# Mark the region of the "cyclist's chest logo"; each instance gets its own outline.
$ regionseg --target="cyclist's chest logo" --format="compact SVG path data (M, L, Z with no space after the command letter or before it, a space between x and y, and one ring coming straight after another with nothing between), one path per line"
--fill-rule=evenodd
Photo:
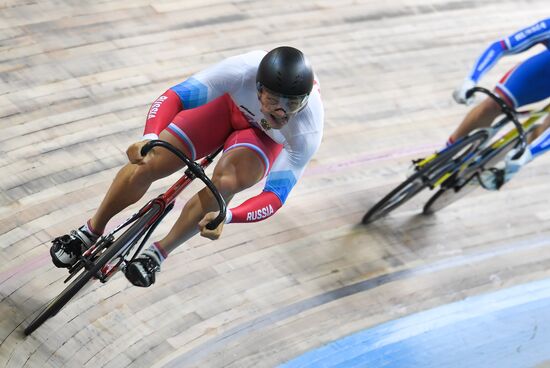
M261 125L264 130L270 130L271 128L271 127L268 121L264 118L262 118L260 122Z

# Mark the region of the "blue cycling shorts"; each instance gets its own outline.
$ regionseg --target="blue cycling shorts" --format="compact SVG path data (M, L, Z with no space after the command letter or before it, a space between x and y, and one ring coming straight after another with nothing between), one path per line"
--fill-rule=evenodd
M502 96L510 105L516 108L543 100L550 97L550 50L546 50L529 58L510 70L500 81L495 88L496 92Z

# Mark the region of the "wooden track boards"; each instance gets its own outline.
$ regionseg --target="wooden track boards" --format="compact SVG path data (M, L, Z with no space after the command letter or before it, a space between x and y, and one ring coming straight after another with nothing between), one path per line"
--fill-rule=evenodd
M0 7L0 367L271 367L328 342L393 319L472 296L548 277L550 265L550 211L548 207L549 157L537 159L500 193L476 192L435 216L418 216L425 195L369 228L356 225L365 211L404 177L409 161L441 147L467 110L451 101L451 90L459 85L479 53L490 42L547 15L548 3L544 0L464 2L448 0L340 1L175 1L8 1ZM125 162L125 148L140 136L148 106L164 90L219 59L253 49L268 49L285 43L304 49L321 81L326 114L326 130L322 147L278 215L257 225L228 225L221 240L213 242L197 237L179 249L165 263L155 287L145 290L131 287L121 275L104 286L93 285L27 339L21 333L35 311L61 290L65 273L51 265L48 252L49 240L83 223L95 209L119 167ZM483 81L491 87L505 71L524 58L526 54L503 59ZM155 183L148 196L158 195L174 178ZM238 196L238 202L261 190L261 184ZM176 216L172 213L156 234L164 234ZM192 194L187 191L178 206Z

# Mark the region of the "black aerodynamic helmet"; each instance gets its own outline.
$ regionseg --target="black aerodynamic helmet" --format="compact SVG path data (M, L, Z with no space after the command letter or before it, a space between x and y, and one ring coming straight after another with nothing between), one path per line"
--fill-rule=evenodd
M273 49L264 56L259 65L256 78L257 86L258 90L265 88L271 92L281 96L290 97L300 97L309 95L313 87L314 79L314 74L311 66L309 62L301 51L295 48L287 46L284 46Z

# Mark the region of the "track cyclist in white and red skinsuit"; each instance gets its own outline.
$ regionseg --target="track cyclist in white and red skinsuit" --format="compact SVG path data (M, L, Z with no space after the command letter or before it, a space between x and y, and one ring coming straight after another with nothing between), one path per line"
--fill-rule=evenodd
M516 108L543 100L550 97L550 17L516 32L509 36L494 42L481 54L468 76L461 85L453 94L454 99L459 103L470 104L474 98L466 99L466 93L477 84L481 77L493 67L502 56L517 54L525 51L536 45L540 45L544 47L542 51L519 64L510 70L495 87L495 92L505 100L511 107ZM550 114L534 132L529 139L529 146L519 158L514 158L517 151L513 150L508 153L503 166L484 171L480 176L481 185L490 190L497 190L527 163L550 148ZM462 123L449 138L448 145L477 128L489 126L492 122L501 112L499 105L490 98L489 97L469 112Z
M54 264L59 267L70 267L77 259L76 253L90 247L103 232L109 220L116 214L142 197L153 181L169 175L182 168L182 163L168 151L155 149L145 157L140 156L140 150L146 142L152 139L161 139L177 147L193 160L197 160L223 146L224 151L214 170L212 180L226 201L230 201L234 194L254 185L267 176L265 187L261 193L228 210L225 223L239 223L261 221L273 215L283 204L322 141L324 112L317 80L308 61L301 51L291 47L279 47L269 52L255 51L229 58L194 75L163 93L152 105L148 114L143 139L129 146L127 153L130 162L120 170L96 213L79 229L71 231L72 242L68 245L53 245L50 251ZM134 285L146 287L154 283L156 273L170 252L200 231L201 235L216 240L221 234L224 224L213 230L208 230L205 225L216 217L216 201L206 188L188 201L175 225L163 239L153 243L127 267L126 276Z

